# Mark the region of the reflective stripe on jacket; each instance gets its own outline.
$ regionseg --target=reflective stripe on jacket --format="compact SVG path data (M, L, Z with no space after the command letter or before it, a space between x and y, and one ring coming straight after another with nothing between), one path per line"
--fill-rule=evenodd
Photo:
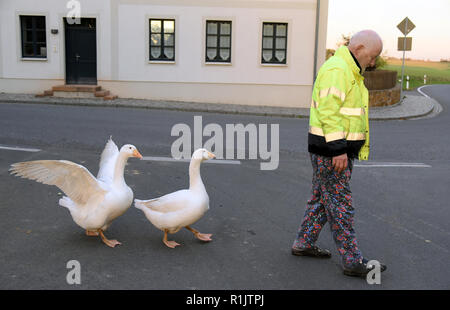
M346 153L352 157L357 157L361 160L367 160L369 155L369 131L368 108L368 91L364 84L364 78L361 74L358 66L346 46L342 46L336 51L334 56L327 60L319 71L314 86L310 111L308 147L309 151L323 156L336 156Z

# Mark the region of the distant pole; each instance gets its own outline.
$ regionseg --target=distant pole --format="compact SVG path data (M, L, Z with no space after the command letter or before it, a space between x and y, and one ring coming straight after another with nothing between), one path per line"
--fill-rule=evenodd
M403 48L403 52L402 69L401 86L401 90L400 97L402 100L403 96L403 90L404 72L404 66L405 58L406 44L406 40L408 25L408 19L406 19L405 26L404 37Z
M320 0L317 0L316 7L316 16L315 35L315 45L314 49L313 74L313 81L312 83L314 88L314 85L317 75L318 46L320 25Z
M401 78L401 82L400 97L402 100L403 96L403 92L404 74L405 60L405 56L407 45L407 34L415 28L415 26L412 21L411 22L407 16L397 27L404 35L403 40L403 56L402 63ZM400 42L402 38L400 36L399 38L399 46L398 50L400 50L401 43ZM408 50L412 50L410 46ZM412 37L410 41L412 44Z

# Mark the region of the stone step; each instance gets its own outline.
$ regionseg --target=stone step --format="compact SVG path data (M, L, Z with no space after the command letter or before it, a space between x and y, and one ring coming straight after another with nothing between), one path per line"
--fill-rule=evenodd
M110 91L106 90L99 90L101 91L96 91L95 93L95 97L104 97L110 95Z
M109 95L102 98L105 100L113 100L118 98L118 96L116 95Z
M72 98L95 98L95 96L93 92L79 91L53 91L53 97Z
M95 85L59 85L54 87L50 90L46 90L42 93L36 94L36 97L44 97L49 96L65 98L102 98L105 100L113 100L119 97L115 95L112 95L110 91L101 89L101 86Z
M101 90L101 86L95 85L75 85L69 84L71 85L64 84L66 85L60 85L52 87L53 92L54 91L63 92L89 92L94 93Z

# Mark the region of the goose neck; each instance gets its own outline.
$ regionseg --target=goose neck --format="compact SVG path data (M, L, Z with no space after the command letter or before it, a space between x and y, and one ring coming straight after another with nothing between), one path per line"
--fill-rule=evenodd
M126 185L124 178L124 172L126 163L128 158L125 154L121 153L120 153L117 159L114 171L113 181L114 185Z
M204 186L201 177L200 173L200 169L201 161L196 159L192 159L189 167L189 171L190 189L204 189Z

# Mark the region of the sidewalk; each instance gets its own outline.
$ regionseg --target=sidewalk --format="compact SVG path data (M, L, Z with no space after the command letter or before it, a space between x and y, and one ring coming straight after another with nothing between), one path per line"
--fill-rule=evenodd
M38 97L31 94L22 94L0 93L0 103L28 103L47 104L70 105L93 106L120 107L128 107L154 109L160 109L184 111L240 114L287 117L309 117L309 108L292 108L223 104L184 102L137 99L130 99L120 98L110 101L106 101L102 99L76 98ZM433 99L422 96L406 95L402 101L394 105L386 107L378 107L370 108L369 117L372 120L382 120L405 119L420 117L430 114L438 103Z

